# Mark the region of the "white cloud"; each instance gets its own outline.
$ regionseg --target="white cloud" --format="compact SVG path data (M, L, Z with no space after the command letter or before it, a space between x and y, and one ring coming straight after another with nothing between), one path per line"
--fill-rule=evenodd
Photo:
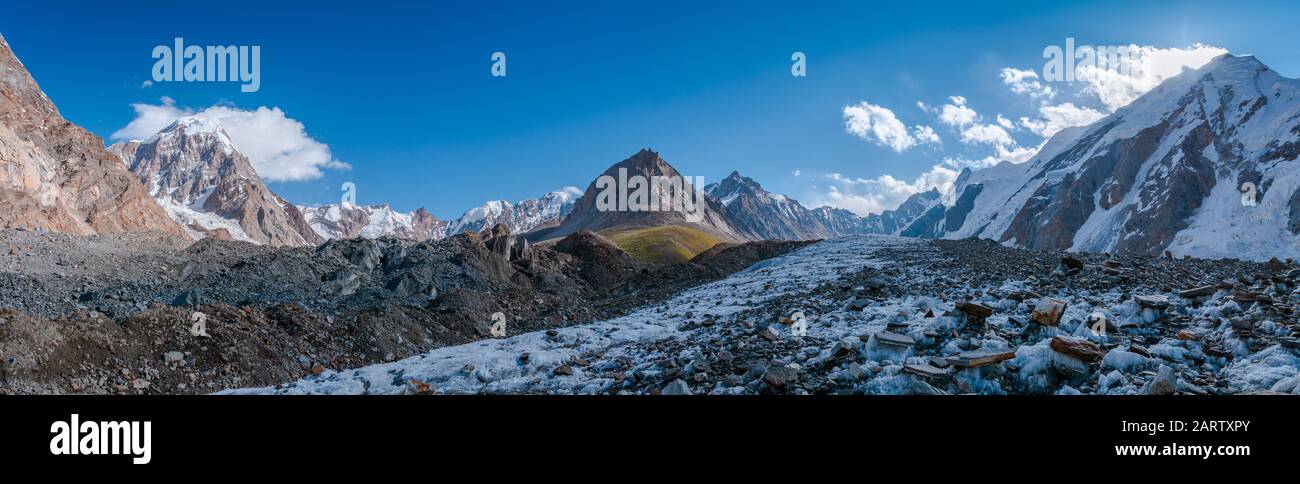
M792 175L796 177L797 177L801 176L802 172L800 171L802 170L796 169L792 171Z
M1085 64L1076 70L1076 79L1086 84L1085 93L1095 95L1106 108L1112 112L1128 104L1166 80L1188 69L1199 68L1220 55L1227 53L1227 49L1201 44L1196 44L1188 48L1159 48L1151 46L1129 46L1130 50L1136 53L1131 56L1120 56L1120 66L1112 66Z
M968 168L975 170L990 167L1004 162L1023 163L1031 158L1041 149L1041 145L1030 147L1016 145L1004 146L995 146L993 154L977 159L971 159L960 157L950 157L944 158L942 165L957 170Z
M1138 46L1142 66L1128 71L1102 70L1091 67L1081 68L1075 76L1081 82L1072 93L1088 103L1066 102L1051 104L1047 101L1062 93L1068 84L1051 85L1033 71L1005 67L1000 74L1002 81L1012 92L1025 95L1037 102L1036 116L1020 117L1018 123L998 113L986 124L963 96L950 96L946 104L937 108L918 101L917 108L958 132L964 145L988 145L993 152L981 158L949 157L909 183L886 174L872 179L844 177L838 174L827 175L830 187L812 197L815 205L828 205L847 209L861 215L895 208L913 194L935 188L948 195L961 169L981 169L1004 162L1023 163L1032 158L1052 135L1065 128L1092 124L1185 69L1200 67L1226 50L1198 44L1188 49L1164 49ZM910 131L890 110L865 103L844 108L846 131L900 152L922 143L940 143L938 136L926 125L914 126ZM1044 138L1035 146L1021 146L1010 133L1021 128Z
M227 106L213 106L199 111L177 107L172 99L164 97L159 105L140 103L131 105L136 112L136 118L110 136L112 140L147 139L179 119L192 116L219 121L237 149L247 157L260 177L268 181L300 181L320 178L324 169L350 169L350 165L334 159L328 146L310 137L301 122L288 117L278 108L260 107L254 110L244 110Z
M830 184L826 192L815 197L814 206L826 205L846 209L860 216L896 208L910 196L916 193L937 189L942 193L950 192L959 172L950 168L936 165L929 171L920 175L911 182L897 179L889 175L885 175L872 179L852 178L833 173L825 176Z
M144 80L141 85L140 88L142 89L146 89L152 87L155 83L151 80Z
M950 96L949 102L937 110L939 121L944 124L956 128L963 143L973 145L991 145L997 147L1013 147L1018 145L1006 127L1011 122L1000 115L996 116L996 124L986 124L978 122L983 118L975 111L966 105L967 99L961 96ZM922 109L934 112L921 103Z
M1000 147L1011 146L1016 144L1015 140L1011 137L1007 130L998 125L988 124L973 124L961 130L961 138L964 143L971 144L985 144Z
M1018 125L1040 136L1049 137L1065 128L1091 124L1131 102L1166 80L1188 69L1199 68L1214 58L1228 52L1222 48L1200 44L1196 44L1186 49L1131 45L1126 48L1133 54L1126 56L1117 56L1118 65L1107 65L1110 57L1098 56L1098 63L1084 63L1076 68L1075 77L1082 87L1076 93L1102 108L1098 109L1069 102L1057 104L1039 103L1037 118L1021 117ZM1014 92L1028 95L1032 98L1043 100L1055 94L1052 87L1045 84L1035 72L1007 67L1002 70L1003 81Z
M1022 70L1008 67L1001 70L1001 77L1004 83L1009 86L1013 92L1021 94L1027 94L1034 98L1052 98L1056 93L1055 89L1041 82L1037 73L1031 70Z
M913 127L913 137L916 138L919 143L930 144L941 144L941 140L933 128L923 125L918 125Z
M1027 161L1035 155L1041 147L1027 147L1016 144L1000 146L995 147L995 156L998 161L1008 161L1014 163L1022 163Z
M856 105L845 106L842 110L846 132L858 137L889 148L897 152L902 152L921 144L938 144L940 140L932 128L922 125L914 126L910 131L904 123L897 118L892 110L863 101Z
M1056 105L1044 105L1039 108L1040 119L1032 119L1025 117L1020 118L1020 125L1029 131L1045 138L1050 137L1062 129L1075 126L1085 126L1104 118L1106 114L1090 108L1076 106L1069 102Z
M961 96L950 96L950 103L946 104L940 108L939 115L939 120L944 124L955 127L962 127L970 124L974 122L978 119L978 114L972 109L966 106L966 99Z

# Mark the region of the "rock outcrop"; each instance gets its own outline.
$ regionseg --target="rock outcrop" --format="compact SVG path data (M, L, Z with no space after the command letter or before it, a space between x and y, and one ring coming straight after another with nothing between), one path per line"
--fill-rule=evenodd
M148 195L139 182L130 174L116 157L105 150L101 139L63 118L51 100L44 94L4 39L0 36L0 165L0 227L40 229L78 235L88 235L143 231L159 232L185 238L184 233Z

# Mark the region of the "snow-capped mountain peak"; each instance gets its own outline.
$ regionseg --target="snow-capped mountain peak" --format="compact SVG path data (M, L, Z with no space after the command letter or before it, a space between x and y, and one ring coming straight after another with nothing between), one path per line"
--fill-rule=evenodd
M445 237L447 222L439 220L423 208L407 213L398 212L386 204L365 205L339 204L311 207L299 207L311 229L323 239L374 238L389 236L421 241L426 240L436 240Z
M270 191L257 174L248 158L238 150L217 119L205 116L191 116L177 120L143 142L119 143L109 147L136 176L162 208L193 237L212 236L275 245L310 245L322 241L310 227L296 207Z
M529 199L513 204L505 200L494 200L468 210L459 218L451 222L447 228L447 235L453 235L464 232L480 232L501 223L510 228L513 233L523 233L555 223L572 211L575 202L582 194L582 190L576 187L569 186L561 189L549 192L536 199Z
M957 201L947 208L946 225L925 235L952 238L977 236L1025 247L1157 255L1167 249L1176 255L1263 258L1300 256L1300 96L1300 82L1279 75L1252 56L1222 55L1196 70L1185 71L1092 125L1059 132L1029 161L1021 165L1004 164L973 173L956 184Z

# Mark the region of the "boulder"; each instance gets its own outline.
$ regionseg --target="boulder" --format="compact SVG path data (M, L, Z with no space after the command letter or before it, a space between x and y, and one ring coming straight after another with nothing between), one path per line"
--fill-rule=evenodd
M1085 265L1083 261L1075 257L1068 255L1064 255L1061 260L1061 265L1069 269L1083 269Z
M956 306L957 309L971 316L976 319L981 320L986 318L992 315L994 311L992 308L979 304L971 302L963 302Z
M1178 377L1172 368L1162 364L1157 371L1157 375L1143 386L1141 393L1147 395L1172 395L1176 393Z
M1045 297L1039 300L1031 314L1031 319L1040 324L1048 326L1058 326L1062 316L1067 306L1066 301Z
M960 353L956 356L947 358L945 363L960 368L977 368L998 363L1015 357L1015 351L969 351Z
M1207 285L1184 290L1179 292L1179 296L1185 299L1193 299L1211 295L1218 289L1213 285Z
M770 365L766 370L761 378L763 382L775 389L781 389L798 380L798 374L796 370L787 366L779 365Z
M1097 344L1090 341L1078 338L1060 336L1056 336L1051 340L1050 345L1051 349L1057 352L1074 358L1081 361L1090 363L1100 361L1104 355L1101 349Z
M694 395L686 382L679 378L672 381L660 390L660 395Z
M947 375L946 371L940 368L935 367L931 365L922 363L923 364L913 364L905 365L901 372L924 378L939 378Z
M1136 296L1133 300L1143 307L1161 310L1168 308L1170 304L1169 299L1163 295L1144 295L1140 296Z

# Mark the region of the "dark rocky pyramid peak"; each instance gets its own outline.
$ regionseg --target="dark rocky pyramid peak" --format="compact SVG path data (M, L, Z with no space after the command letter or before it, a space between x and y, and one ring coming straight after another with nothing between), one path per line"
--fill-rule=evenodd
M723 181L729 180L737 183L756 188L761 190L761 185L756 181L750 177L746 177L740 174L739 171L734 171Z
M630 157L612 166L603 173L609 175L616 175L621 167L627 170L628 176L638 174L643 176L658 175L670 176L678 175L677 170L664 160L659 153L648 149L642 149Z
M657 227L671 225L686 225L712 234L722 240L733 241L743 239L718 213L719 206L703 192L704 188L698 178L685 176L679 172L656 152L644 148L632 156L609 167L599 176L593 178L576 202L572 211L556 226L531 232L527 236L536 242L569 235L583 229L599 232L619 228L623 229ZM681 196L695 200L689 204L680 203ZM672 209L688 205L691 210ZM630 207L630 203L644 204L640 207ZM609 206L601 206L608 201Z
M751 178L743 176L738 171L734 171L720 182L709 185L706 189L706 193L715 198L722 198L739 194L748 194L757 196L762 195L768 195L761 185Z
M609 167L598 177L592 180L578 202L577 206L589 209L599 191L595 186L601 177L608 176L613 178L616 186L621 186L626 180L621 177L631 178L635 176L650 177L654 176L673 177L683 177L680 173L657 153L648 149L642 149L632 156Z

